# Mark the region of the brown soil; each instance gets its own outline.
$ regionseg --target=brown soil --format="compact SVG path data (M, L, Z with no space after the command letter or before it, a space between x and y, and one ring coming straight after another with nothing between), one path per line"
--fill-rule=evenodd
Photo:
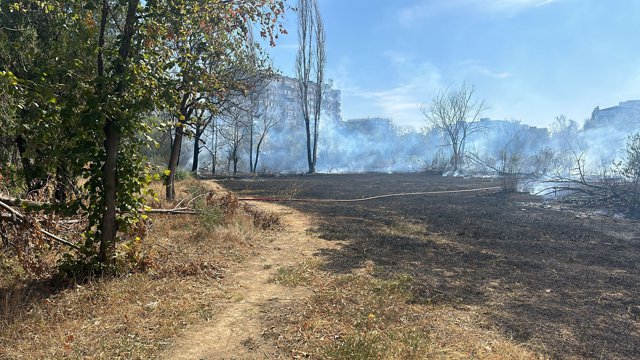
M280 357L277 349L262 337L265 327L261 322L262 314L269 305L291 302L308 296L309 292L303 288L292 289L275 283L273 280L279 268L297 265L320 251L336 250L336 244L307 234L307 230L311 227L310 219L301 212L275 204L254 203L261 210L278 214L284 230L270 233L265 246L256 250L257 254L250 260L229 271L231 275L226 278L222 286L227 294L227 301L220 312L209 323L189 329L162 357L168 359L255 359Z
M640 352L640 228L637 221L567 209L561 211L537 197L519 193L483 192L388 198L356 203L334 203L294 202L286 204L318 219L317 235L327 240L342 242L344 246L329 248L321 252L324 262L320 270L337 274L349 273L370 263L382 269L377 276L390 279L399 274L410 273L413 279L411 303L473 306L507 337L554 358L636 359ZM253 196L295 196L299 198L344 199L393 193L477 188L498 185L497 180L450 178L417 174L364 174L360 175L329 175L225 180L225 187ZM259 271L262 263L258 262L250 268Z

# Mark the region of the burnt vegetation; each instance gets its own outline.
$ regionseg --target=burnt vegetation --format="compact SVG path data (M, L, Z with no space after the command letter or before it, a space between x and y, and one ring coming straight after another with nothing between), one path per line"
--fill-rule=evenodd
M590 173L585 166L585 153L574 153L574 176L548 175L544 182L552 184L539 192L543 195L557 195L559 191L562 195L562 200L593 208L605 209L635 218L640 217L640 132L628 137L622 160L614 161L609 168L603 168L600 174Z
M344 243L340 249L328 250L321 254L324 262L320 269L336 276L352 273L372 262L376 269L375 279L392 280L404 275L410 275L408 302L428 306L450 305L482 314L507 337L554 358L590 358L600 354L608 358L633 358L640 351L636 329L640 314L640 307L637 302L640 286L640 260L637 250L639 234L636 221L573 210L560 210L536 196L512 192L466 193L381 199L354 203L290 203L296 208L318 216L319 224L315 231L320 237ZM478 179L448 178L418 174L327 175L312 177L286 177L248 181L226 180L227 188L247 194L266 196L273 195L295 186L300 198L351 198L395 192L401 187L404 191L446 190L493 186L500 183L500 179Z

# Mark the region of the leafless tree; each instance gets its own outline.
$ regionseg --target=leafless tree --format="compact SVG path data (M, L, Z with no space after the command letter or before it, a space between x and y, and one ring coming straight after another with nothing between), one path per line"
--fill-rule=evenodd
M278 123L279 118L275 116L274 109L268 98L268 90L266 87L260 99L252 103L252 112L249 127L249 139L250 143L249 147L250 163L250 172L254 174L257 172L257 167L260 154L260 150L268 134Z
M206 144L206 140L203 137L207 129L213 122L215 117L215 113L207 109L203 108L195 111L194 121L191 125L193 132L193 154L192 167L191 171L195 174L197 174L199 166L199 155Z
M326 63L326 35L317 0L299 0L297 8L299 20L298 25L298 33L299 47L296 62L296 73L298 81L299 96L305 124L307 147L308 173L315 173L317 158L318 134L323 94L324 71Z
M272 73L262 72L258 72L252 88L247 96L248 108L248 129L249 145L248 149L249 153L249 172L254 173L256 172L260 149L269 131L277 125L277 120L274 116L274 104L271 103L270 94L270 84L274 77Z
M200 140L200 151L206 150L210 156L210 162L204 163L211 175L216 175L217 167L219 160L219 154L221 149L226 145L225 142L220 140L220 130L222 127L224 122L221 115L216 115L207 118L206 126L203 128Z
M480 115L487 107L484 100L478 100L475 96L475 86L465 82L460 89L456 89L446 88L439 92L432 100L430 104L422 106L421 111L434 128L443 133L452 152L451 164L455 172L464 164L464 155L466 142L470 135L481 130Z
M233 163L233 175L236 175L238 171L238 164L240 160L240 150L248 135L248 126L247 111L241 107L238 106L233 108L226 112L222 118L222 125L219 130L219 133L226 142L227 144L229 159L229 164Z

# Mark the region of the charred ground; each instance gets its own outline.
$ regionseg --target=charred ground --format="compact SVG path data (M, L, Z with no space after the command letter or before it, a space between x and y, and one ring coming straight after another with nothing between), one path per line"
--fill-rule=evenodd
M323 252L324 270L337 273L351 272L369 260L384 270L379 276L390 278L397 274L412 274L412 302L431 304L474 305L508 336L556 358L635 358L640 351L640 229L636 221L556 208L545 203L538 197L520 193L483 192L385 198L363 202L341 203L291 202L290 206L315 216L320 224L315 231L325 239L346 241L342 248ZM222 182L224 186L245 195L329 199L356 198L391 193L467 189L500 185L494 179L467 179L415 174L361 174L357 175L327 175L240 179L228 179Z

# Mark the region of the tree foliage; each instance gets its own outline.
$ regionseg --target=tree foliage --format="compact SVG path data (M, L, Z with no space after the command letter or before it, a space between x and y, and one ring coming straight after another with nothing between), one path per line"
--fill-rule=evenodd
M235 67L251 24L258 24L261 35L273 43L283 30L278 20L284 12L284 2L277 0L88 0L9 0L0 4L0 106L3 141L12 141L19 154L22 174L26 192L39 190L52 181L60 188L59 209L88 215L89 224L84 235L84 245L81 258L93 270L108 270L114 259L117 234L138 220L138 214L144 207L145 186L152 178L140 150L149 144L148 135L155 125L146 120L152 111L160 109L175 111L179 125L189 110L182 104L191 104L195 108L203 87L216 97L223 97L229 85L226 69ZM2 170L8 165L3 157Z
M172 88L178 105L174 110L175 120L172 125L175 129L170 159L168 165L169 175L166 182L166 198L171 201L175 196L174 177L184 136L189 134L186 127L199 127L198 120L192 117L197 109L206 109L209 113L218 114L223 103L230 96L237 93L247 93L251 87L255 74L269 71L269 66L257 43L253 39L253 26L250 18L256 19L264 35L273 35L274 25L271 21L271 16L257 16L261 10L258 2L225 2L193 3L193 1L176 2L174 10L186 15L169 23L168 43L175 59L174 70L170 74L173 84ZM266 13L278 15L284 10L282 3L277 3Z

